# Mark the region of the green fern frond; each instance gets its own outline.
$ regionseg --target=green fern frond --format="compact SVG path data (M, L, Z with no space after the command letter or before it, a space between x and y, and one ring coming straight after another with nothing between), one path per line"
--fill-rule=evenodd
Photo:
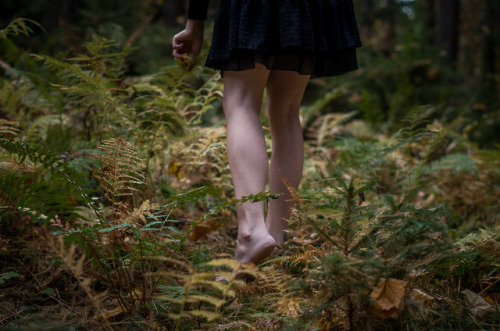
M46 183L29 183L29 177L23 176L19 176L14 173L0 176L0 193L10 201L15 206L19 213L29 215L34 219L42 223L47 223L54 219L56 215L60 218L67 220L82 219L86 219L80 212L81 208L75 206L70 196L63 192L56 186L51 186Z
M402 122L406 123L405 127L400 130L395 136L401 141L409 142L409 140L413 141L417 141L423 137L428 136L433 134L425 128L429 120L427 112L426 112L429 108L429 106L420 106L415 108L406 115L402 120Z
M325 94L322 98L318 98L315 102L307 106L302 109L303 123L307 127L310 121L322 111L324 107L325 107L330 103L341 96L343 92L341 88L335 88Z
M449 154L436 161L435 161L423 167L423 174L432 174L441 171L450 171L453 173L467 172L478 176L478 162L469 156L465 154Z
M89 116L88 121L95 127L101 126L111 134L118 132L123 136L129 133L131 127L136 127L136 119L137 113L131 102L134 91L130 84L123 82L124 63L128 50L124 49L118 51L114 51L114 43L102 38L95 37L91 43L86 44L86 52L71 59L60 60L46 55L31 55L36 59L43 62L44 66L55 74L50 83L54 87L58 88L63 92L62 96L72 98L71 102L76 102Z
M342 135L342 129L343 125L354 117L358 112L354 111L353 112L336 114L328 114L318 117L311 125L308 129L308 137L315 140L317 146L319 147L323 146L326 140L333 141L332 137L334 137L337 135Z
M10 76L11 80L4 80L0 86L0 105L6 109L12 115L16 116L20 105L26 105L26 96L32 87L32 85L27 78L19 74L15 69L9 67L9 71L6 71L6 74Z
M3 148L8 154L17 156L17 164L23 164L28 160L35 165L39 164L48 171L47 175L50 180L46 182L34 183L28 185L24 183L26 178L22 178L15 173L10 175L4 176L4 180L2 188L5 194L18 204L19 208L26 210L37 215L46 214L48 221L54 214L65 215L72 219L76 218L87 219L76 212L77 208L71 200L71 196L82 202L84 206L92 209L99 219L99 214L92 202L88 192L81 183L80 175L76 174L63 160L47 151L41 146L32 147L26 144L5 139L0 139L0 148Z
M10 36L14 36L23 35L28 36L34 31L30 28L29 24L36 26L43 30L43 28L40 24L33 20L25 18L16 18L9 23L4 29L0 30L0 38L5 39Z
M111 90L114 86L115 83L103 77L101 73L87 70L86 68L74 63L65 62L46 55L35 55L32 57L44 62L44 64L47 68L57 72L66 82L67 85L55 85L77 96L83 97L84 99L94 98L94 101L106 101L110 103L112 99L110 94Z

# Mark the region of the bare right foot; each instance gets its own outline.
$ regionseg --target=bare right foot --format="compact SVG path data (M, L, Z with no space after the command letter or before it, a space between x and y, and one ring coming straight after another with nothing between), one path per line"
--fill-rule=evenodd
M243 263L252 263L257 264L271 254L275 248L276 242L272 236L265 230L261 231L257 231L253 233L249 233L243 234L238 236L235 257L235 259Z

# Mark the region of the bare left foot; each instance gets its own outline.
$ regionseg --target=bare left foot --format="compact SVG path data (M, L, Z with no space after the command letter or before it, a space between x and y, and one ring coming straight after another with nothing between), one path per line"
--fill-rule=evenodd
M235 259L243 263L252 263L257 264L271 254L275 248L276 244L274 239L267 231L263 230L264 231L243 234L238 237L236 251L235 255Z

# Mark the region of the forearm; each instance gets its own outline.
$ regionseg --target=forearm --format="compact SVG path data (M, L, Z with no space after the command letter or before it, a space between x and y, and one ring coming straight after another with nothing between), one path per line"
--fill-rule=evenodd
M204 19L206 19L206 12L208 5L208 0L190 0L188 18L185 29L174 36L172 41L173 55L176 59L179 59L184 62L188 71L192 66L189 60L189 55L193 54L193 63L200 53L202 47L204 34Z
M203 37L204 27L204 21L202 20L188 19L186 23L186 26L185 30L191 33L196 36L200 36Z

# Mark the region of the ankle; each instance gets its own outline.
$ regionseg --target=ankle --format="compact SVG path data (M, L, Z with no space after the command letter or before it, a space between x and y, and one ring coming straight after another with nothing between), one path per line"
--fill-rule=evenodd
M240 230L238 234L238 240L249 241L265 236L269 236L269 234L265 228L266 227L262 227L260 228L256 228Z
M276 241L277 245L281 245L284 241L285 237L285 233L287 226L288 223L285 221L283 221L279 223L281 224L271 223L271 222L268 224L267 231L275 240Z
M243 232L238 234L238 240L242 240L247 241L251 240L253 235L253 232L249 231L245 231Z

